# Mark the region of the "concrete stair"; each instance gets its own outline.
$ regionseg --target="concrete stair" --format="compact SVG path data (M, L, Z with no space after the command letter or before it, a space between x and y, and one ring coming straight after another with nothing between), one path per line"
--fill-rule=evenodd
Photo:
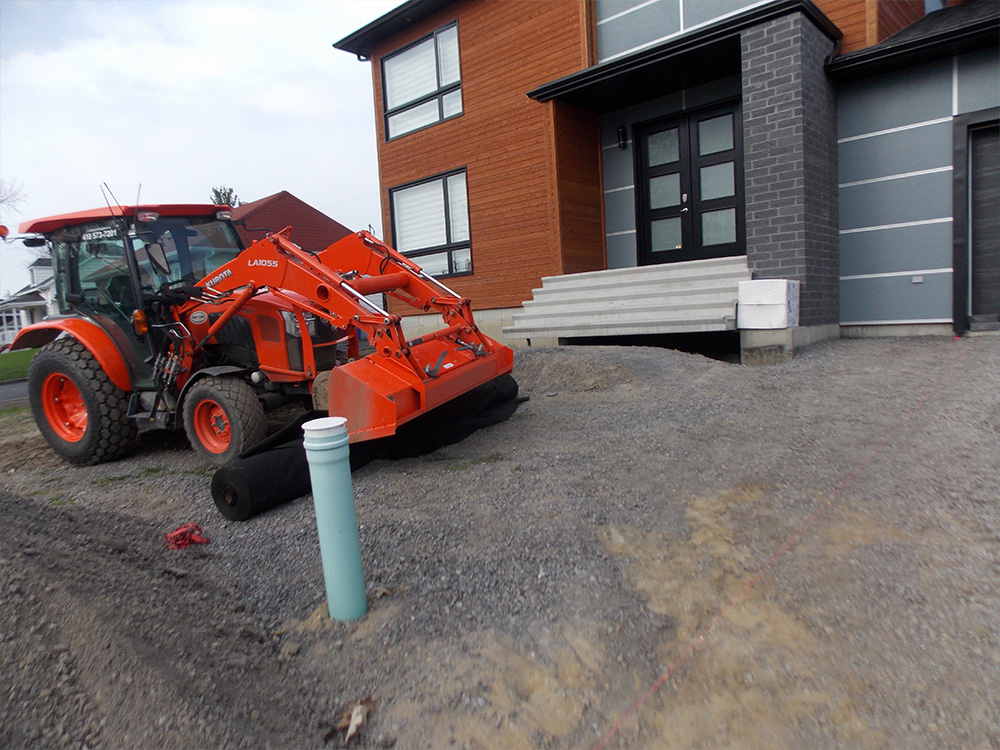
M513 325L503 329L505 338L546 339L598 336L716 331L734 330L738 282L751 279L746 256L733 257L640 267L614 269L542 278L543 284L513 317Z

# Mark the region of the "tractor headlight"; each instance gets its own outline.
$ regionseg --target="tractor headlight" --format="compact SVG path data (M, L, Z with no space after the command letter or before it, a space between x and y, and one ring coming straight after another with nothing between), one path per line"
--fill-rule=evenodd
M302 334L297 315L293 312L285 311L280 311L284 321L286 334L297 338L301 338ZM306 330L307 334L313 338L316 336L317 324L315 316L310 313L305 313L301 316L305 322Z

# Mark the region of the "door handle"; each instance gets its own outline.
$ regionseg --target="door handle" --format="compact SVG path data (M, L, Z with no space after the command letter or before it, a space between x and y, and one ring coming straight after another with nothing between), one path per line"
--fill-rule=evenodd
M680 210L681 213L686 213L690 210L686 207L685 207Z

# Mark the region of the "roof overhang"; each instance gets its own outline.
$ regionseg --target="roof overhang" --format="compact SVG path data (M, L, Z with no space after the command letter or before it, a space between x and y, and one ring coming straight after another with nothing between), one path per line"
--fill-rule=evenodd
M826 64L825 71L836 82L847 82L940 59L949 58L956 54L1000 46L1000 6L995 1L981 1L942 10L935 13L968 14L968 20L958 25L944 27L924 35L911 33L919 28L916 24L908 29L878 45L835 58ZM929 15L918 24L933 21Z
M360 59L368 59L373 48L382 41L409 28L414 24L453 3L455 0L410 0L332 45L337 49L353 53Z
M558 100L599 113L620 109L655 97L738 73L741 69L740 32L747 28L794 13L802 13L833 41L840 40L841 32L810 0L778 0L752 8L628 56L602 63L545 84L529 92L528 96L538 101Z

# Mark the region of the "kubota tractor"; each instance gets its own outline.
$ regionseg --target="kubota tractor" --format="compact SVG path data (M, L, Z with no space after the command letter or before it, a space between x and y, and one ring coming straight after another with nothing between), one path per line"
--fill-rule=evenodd
M55 286L60 315L22 329L11 349L41 347L29 369L29 400L39 429L52 448L70 463L94 464L122 457L134 447L140 430L184 428L194 449L211 465L222 466L265 435L264 404L299 399L346 419L352 442L392 435L397 427L450 400L512 371L512 350L481 333L474 322L470 303L366 231L351 235L313 255L291 242L289 226L244 249L231 221L228 207L213 205L147 205L93 210L25 222L19 231L49 245L54 262ZM407 342L399 318L369 298L385 292L421 310L441 313L445 328ZM359 335L363 331L375 352L359 357Z

